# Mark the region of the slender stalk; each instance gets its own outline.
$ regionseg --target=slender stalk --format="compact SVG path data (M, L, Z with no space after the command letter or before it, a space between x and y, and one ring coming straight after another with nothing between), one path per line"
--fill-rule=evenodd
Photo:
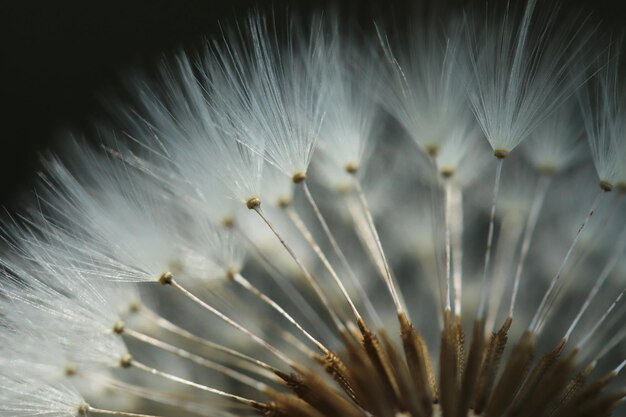
M187 380L148 366L135 360L132 360L130 367L138 369L150 374L158 376L165 379L211 393L233 400L237 402L252 406L258 405L262 404L260 402L236 395L232 394L210 387Z
M451 242L451 228L452 206L452 185L450 179L444 180L445 199L444 222L444 257L446 278L445 281L446 285L445 290L446 294L445 303L445 311L451 311L452 293L452 271L451 267L452 263Z
M272 307L276 311L293 325L321 351L326 354L330 351L327 348L310 334L289 314L277 303L252 284L239 273L235 273L232 277L233 281Z
M584 264L592 253L591 248L597 247L598 242L605 234L606 228L611 224L611 221L616 213L618 213L618 209L626 194L620 191L615 193L608 209L603 214L601 218L598 222L599 226L594 228L594 232L590 242L589 242L584 246L582 251L580 251L576 254L575 259L572 263L569 269L571 271L576 271L580 265Z
M370 210L362 187L360 181L357 176L353 176L358 197L363 210L369 227L376 244L377 249L381 258L383 264L385 275L385 280L395 305L398 314L404 313L404 307L403 307L394 284L393 278L391 272L386 256L383 249L382 244L375 225L372 214Z
M442 280L441 261L441 250L442 242L440 242L441 234L439 229L441 224L440 213L445 211L445 207L441 208L440 187L440 174L436 159L437 151L431 152L427 152L427 160L430 166L432 177L428 183L428 187L430 195L430 210L431 230L433 246L434 270L434 275L436 286L437 303L441 309L437 309L438 320L443 330L443 327L446 308L446 290L441 286L445 276ZM444 266L446 262L444 258L443 262ZM445 228L443 233L445 236Z
M292 282L292 280L284 276L272 263L246 234L240 231L240 234L248 243L256 260L260 263L272 280L276 283L278 287L292 304L315 330L327 340L336 340L336 336L332 332L330 328L327 324L321 317L317 309L313 308L306 298L302 295L300 291Z
M451 198L451 210L452 222L451 226L452 242L452 262L454 294L454 312L457 317L461 317L462 311L462 292L463 270L463 232L464 228L463 209L463 194L460 188L453 187Z
M376 247L376 244L364 215L359 207L359 204L352 198L347 198L346 203L352 219L355 231L367 253L368 253L383 282L385 282L385 269L379 253Z
M332 247L335 254L339 259L342 265L347 272L354 286L359 293L361 299L369 315L377 324L381 324L382 322L371 300L362 285L360 280L356 276L345 255L329 227L319 207L313 197L305 180L301 183L308 202L313 209L320 224L324 232ZM357 314L356 308L354 306L353 311Z
M280 234L261 209L260 205L252 208L260 217L279 240L282 245L287 251L291 257L296 263L303 273L306 280L313 289L329 314L334 324L341 334L344 331L345 327L332 307L328 299L319 285L291 248L284 240Z
M608 342L603 343L602 350L595 356L594 361L597 361L603 357L616 346L623 341L626 337L626 326L613 335Z
M153 346L199 365L226 375L234 380L251 387L261 392L268 388L267 385L225 366L195 354L142 333L126 327L122 333L149 345Z
M539 180L536 188L523 235L519 258L517 263L514 280L509 310L509 318L513 317L517 297L519 290L519 286L523 270L530 246L539 217L552 177L551 175L543 174Z
M481 283L481 300L479 306L477 317L482 320L484 319L489 290L487 288L487 283L491 258L492 249L495 224L495 220L497 201L499 190L503 162L503 158L498 158L497 161L495 178L492 199L486 248L485 252L484 261L483 275Z
M95 408L89 405L86 405L87 410L86 411L86 415L96 414L105 415L125 417L159 417L159 416L143 414L132 413L119 411L115 411Z
M536 333L536 331L546 313L545 308L549 298L554 290L569 259L585 227L595 212L601 198L605 191L601 190L596 196L588 213L579 228L569 248L556 273L552 279L550 285L543 298L530 324L529 329Z
M523 232L523 221L517 213L511 213L503 217L497 241L497 245L492 282L492 290L488 305L487 316L485 322L485 332L489 334L493 331L496 320L510 276L510 272L512 267L511 262L514 258L515 251L518 246L520 240Z
M386 286L385 270L384 263L377 248L375 238L372 233L365 215L359 202L350 197L345 199L346 205L352 219L354 230L365 251L369 256L374 266L377 270L380 278ZM402 293L398 293L401 305L405 305ZM379 318L377 322L381 322Z
M626 365L626 360L623 360L617 367L616 366L612 372L617 376L618 375L619 375Z
M171 285L197 304L215 315L230 325L248 336L253 340L292 368L293 368L297 365L292 361L283 353L271 345L266 341L253 333L218 310L201 300L192 293L180 285L177 281L172 278L169 283Z
M618 244L615 249L613 254L601 272L575 318L567 331L565 335L565 339L568 340L578 323L601 288L618 262L621 258L626 246L626 227L622 232Z
M190 332L172 323L146 307L141 306L141 314L159 327L179 336L209 348L223 353L237 360L234 363L239 366L250 371L255 372L270 379L275 380L276 376L275 374L278 369L264 362L235 350L205 339ZM244 366L246 364L255 365L254 367ZM270 372L262 372L263 370Z
M281 336L286 342L290 344L303 354L308 358L316 357L318 354L306 345L299 339L295 337L292 333L285 331L281 332Z
M599 320L595 323L593 327L582 340L577 343L576 349L580 350L591 338L597 330L604 322L610 314L619 303L623 297L626 292L624 289L618 296Z
M188 394L182 394L148 388L141 386L120 381L112 378L103 377L98 380L109 388L117 390L121 392L167 405L175 407L206 417L223 417L227 415L223 413L217 414L212 408L210 404L197 397L194 397ZM233 415L228 414L229 417Z
M291 206L285 208L285 211L292 222L300 232L311 247L334 280L351 309L356 319L361 319L361 315L349 295L347 291L330 262L321 249L299 215Z

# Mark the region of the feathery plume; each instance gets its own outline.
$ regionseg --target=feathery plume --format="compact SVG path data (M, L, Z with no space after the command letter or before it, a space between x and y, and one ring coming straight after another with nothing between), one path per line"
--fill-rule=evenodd
M592 63L586 53L589 32L569 21L557 28L552 12L530 1L519 17L509 4L503 16L427 17L405 45L377 30L382 43L348 32L339 16L316 16L309 25L289 17L283 31L278 20L254 13L195 53L181 52L163 61L155 77L135 74L130 81L131 101L114 100L118 126L98 127L98 149L74 138L65 157L46 154L38 190L22 212L1 223L0 288L0 416L5 417L155 417L159 416L376 417L608 417L626 398L620 375L624 368L624 255L626 240L621 192L602 198L613 186L622 192L624 144L619 66L613 60L578 92ZM574 95L578 93L601 189L587 162ZM525 159L508 156L523 141ZM485 172L495 164L495 182L485 181ZM377 110L381 103L390 118Z

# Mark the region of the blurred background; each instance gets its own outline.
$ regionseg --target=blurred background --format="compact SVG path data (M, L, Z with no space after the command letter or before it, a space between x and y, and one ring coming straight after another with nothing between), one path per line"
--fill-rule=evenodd
M21 193L32 188L38 166L38 155L41 151L58 146L67 130L84 131L102 114L102 96L119 89L123 76L133 69L154 67L155 62L182 47L191 48L200 44L204 38L219 34L220 23L243 16L252 8L282 10L286 8L306 14L334 7L346 16L351 16L367 31L373 29L372 16L389 26L408 19L412 8L428 8L435 4L455 11L471 2L466 0L406 1L389 0L383 1L361 0L336 1L320 0L213 0L53 1L0 1L0 119L2 147L0 153L0 205L11 207L18 202ZM591 15L604 31L622 32L626 21L626 3L622 0L562 0L562 7L572 12ZM554 3L554 0L539 0L539 3ZM484 5L484 1L472 2Z

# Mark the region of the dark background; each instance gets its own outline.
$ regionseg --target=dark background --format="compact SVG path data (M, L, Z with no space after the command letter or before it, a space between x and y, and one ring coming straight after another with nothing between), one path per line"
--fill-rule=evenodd
M134 68L148 68L165 55L180 47L198 45L203 38L219 32L219 23L244 15L253 7L298 10L304 13L333 6L370 28L372 17L388 21L401 20L411 14L406 12L415 5L415 1L308 1L260 0L96 1L22 0L0 1L0 206L14 206L21 193L31 189L38 166L38 155L40 151L57 146L62 139L61 132L67 129L87 130L92 120L102 113L100 96L119 87L123 74ZM563 8L592 14L601 24L603 30L613 29L620 32L626 21L626 6L624 0L563 0ZM445 6L452 8L468 1L456 0Z

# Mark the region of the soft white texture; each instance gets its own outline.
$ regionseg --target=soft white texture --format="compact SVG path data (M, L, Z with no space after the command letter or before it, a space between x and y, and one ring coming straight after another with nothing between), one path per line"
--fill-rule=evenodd
M81 405L84 401L76 389L68 384L57 383L53 384L41 381L36 374L0 374L0 416L5 417L77 417Z
M470 43L470 61L474 75L471 85L470 98L477 119L494 151L509 153L520 143L554 110L566 99L573 94L582 81L579 75L570 76L570 72L585 73L587 63L579 59L586 50L589 34L580 34L582 23L574 27L567 24L556 25L554 9L538 15L534 12L536 1L532 0L526 3L523 15L519 18L508 2L505 16L496 20L489 17L484 21L475 18L469 22L467 37Z
M151 193L153 189L148 181L142 181L141 177L133 174L132 168L116 163L92 152L87 148L76 155L80 163L80 181L57 159L50 160L48 164L50 179L41 204L49 213L55 227L51 227L46 231L51 238L71 246L65 255L86 269L93 267L93 275L112 280L129 281L142 281L157 280L161 274L169 271L170 264L176 259L177 249L174 236L167 232L176 222L164 214L167 203Z
M587 88L581 88L578 95L592 158L600 181L604 182L611 186L626 179L626 168L624 168L626 149L624 138L626 134L626 95L623 88L625 84L618 76L619 64L619 55L609 53L606 57L608 61L597 73Z
M413 141L425 152L431 154L436 153L450 134L450 129L456 125L468 109L466 98L466 84L468 79L462 40L462 22L454 20L444 32L435 22L430 25L413 29L407 49L394 51L387 39L383 39L383 46L391 67L387 75L387 87L381 90L380 99L387 111L400 122Z
M216 78L207 80L212 92L211 100L220 120L227 120L230 124L229 132L243 145L259 155L290 177L296 173L305 173L311 160L323 117L325 100L328 89L328 70L326 66L331 48L327 45L319 22L313 24L310 35L304 35L298 27L300 22L290 21L283 40L276 32L273 22L257 15L251 15L245 26L225 35L226 45L215 42L207 51L204 66L206 73Z
M47 164L50 173L40 194L40 206L44 214L34 213L38 227L54 245L60 256L69 259L85 273L95 278L119 281L157 281L165 272L174 272L188 260L205 258L203 239L213 239L202 225L211 221L198 207L170 193L168 189L122 161L97 154L88 148L75 152L75 171L80 172L80 181L57 159L51 158Z
M255 152L244 146L231 116L222 112L224 104L217 99L232 93L227 87L228 79L217 59L207 59L199 75L194 69L201 65L199 61L181 52L175 59L162 65L158 81L153 83L143 79L135 80L132 86L140 108L135 112L125 116L139 141L145 146L161 152L166 162L170 160L177 175L187 187L173 192L190 194L209 207L216 200L227 198L242 202L259 194L261 171L263 164L263 142L255 142Z
M70 362L62 348L55 340L56 335L32 322L27 315L23 318L21 314L15 317L5 317L4 323L0 322L0 367L2 374L21 374L25 368L39 377L42 381L55 382L66 377L66 367ZM6 313L4 306L1 313Z
M482 133L471 114L465 113L455 123L451 125L440 148L435 157L435 162L440 173L452 173L455 177L459 169L464 165L469 165L468 172L481 173L482 159L479 152L484 150L481 144L483 137ZM464 178L464 183L469 183L468 178Z
M264 384L275 379L239 354L229 355L205 348L211 340L269 364L314 370L308 342L265 307L263 293L277 301L302 327L332 351L343 352L320 304L283 244L282 238L322 288L342 322L349 312L344 295L335 289L313 246L298 231L298 214L340 275L345 275L311 211L298 200L284 211L276 207L293 200L293 173L304 174L316 143L324 150L313 157L321 179L316 185L314 173L307 179L336 239L376 306L364 318L381 316L382 328L397 329L397 310L379 276L392 276L428 347L438 347L447 289L455 288L454 312L470 319L482 293L489 294L490 320L501 323L497 303L504 305L524 225L535 223L528 205L537 206L539 223L528 256L529 281L520 281L520 307L513 324L524 326L541 294L586 214L597 180L592 172L554 177L554 188L546 193L548 182L533 180L536 173L513 154L504 166L494 226L493 268L484 267L479 239L485 233L493 189L490 176L496 163L465 99L467 67L463 66L462 25L442 35L433 22L413 43L418 46L406 56L387 47L393 91L370 91L379 64L367 61L354 69L350 46L337 47L336 32L329 39L316 23L310 40L295 30L284 38L261 18L253 18L238 32L230 32L197 57L183 54L162 65L155 83L145 76L133 80L134 106L118 110L126 120L124 136L104 134L101 154L81 144L68 161L47 157L41 186L28 211L0 232L9 248L0 255L0 417L72 417L82 399L65 386L64 364L75 363L77 374L69 378L85 398L110 410L167 413L143 402L144 398L170 403L173 415L184 413L183 408L223 416L253 412L216 398L201 398L193 386L185 387L154 375L161 371L239 395L268 399L199 367L201 360L186 361L189 351L241 371ZM503 64L489 102L499 111L515 113L511 121L503 117L501 130L517 140L535 121L525 106L542 104L527 88L545 87L543 69L528 75L523 68L550 63L552 49L520 53L517 48L525 22L516 27L487 27L488 36L471 38L471 46L511 47L495 57L522 61L518 66ZM557 339L588 280L606 261L623 222L623 206L617 198L601 200L563 275L568 285L558 286L550 316ZM573 129L569 105L537 128L533 163L569 166ZM414 139L405 141L397 124L386 125L371 159L363 150L374 125L373 94L377 94ZM189 296L184 297L169 286L145 285L155 301L129 306L138 299L136 282L154 283L165 271L174 273L174 286ZM196 304L223 312L250 331L234 332L225 329ZM259 289L261 299L224 283L238 270ZM240 203L256 195L261 198L264 213L281 235L278 240L262 219ZM131 329L185 349L176 357L157 348L158 342L134 337ZM624 316L617 308L611 326L603 326L594 344L601 345ZM285 364L277 361L249 340L251 333L268 342ZM128 340L135 370L118 370ZM350 284L348 291L358 310L366 312L361 292ZM126 321L125 335L119 336L113 326L120 318ZM363 178L348 174L346 164L356 164ZM123 394L116 399L107 389L111 380ZM247 265L242 240L256 257ZM158 371L140 373L141 364L157 367ZM497 288L485 292L480 277ZM549 29L538 45L551 44ZM482 50L473 64L492 56ZM384 256L397 274L385 271ZM588 357L596 348L579 352Z
M191 258L186 261L183 257L184 273L191 278L201 279L202 281L216 279L225 279L229 272L242 270L246 255L239 231L215 226L208 222L196 222L187 227L190 233L186 234L195 240L188 242L187 247L198 249L189 251ZM203 258L198 260L198 254Z
M98 154L87 148L76 151L75 167L82 173L78 181L58 159L50 159L47 164L51 173L40 198L41 212L34 210L30 226L45 237L39 240L35 234L23 236L23 240L30 246L29 257L34 257L42 253L50 258L42 261L58 265L56 259L67 260L68 265L61 264L60 268L71 267L91 279L128 282L157 281L167 271L183 278L204 279L225 277L228 268L241 269L245 255L236 233L212 222L211 217L194 206L170 193L168 189L122 161ZM122 310L137 296L132 292L115 306Z
M327 80L329 89L325 115L318 143L319 149L336 164L343 169L358 169L372 135L372 129L375 123L379 122L378 105L375 99L381 87L381 59L373 50L357 47L358 41L352 36L340 35L338 18L333 18L331 30L338 46L332 49L331 59L324 63L329 74Z
M112 330L119 317L115 303L110 299L106 282L87 279L80 271L69 264L53 266L52 262L59 263L58 259L49 259L34 264L23 261L2 260L2 265L8 270L3 273L0 291L0 312L24 330L30 325L32 332L42 327L48 335L53 337L53 347L57 344L61 347L67 360L90 367L102 367L117 366L120 359L127 351L123 341ZM35 248L32 252L38 251L41 256L43 250ZM55 350L49 350L48 354L52 355ZM47 361L42 361L40 365L45 366ZM22 338L24 343L28 338Z

